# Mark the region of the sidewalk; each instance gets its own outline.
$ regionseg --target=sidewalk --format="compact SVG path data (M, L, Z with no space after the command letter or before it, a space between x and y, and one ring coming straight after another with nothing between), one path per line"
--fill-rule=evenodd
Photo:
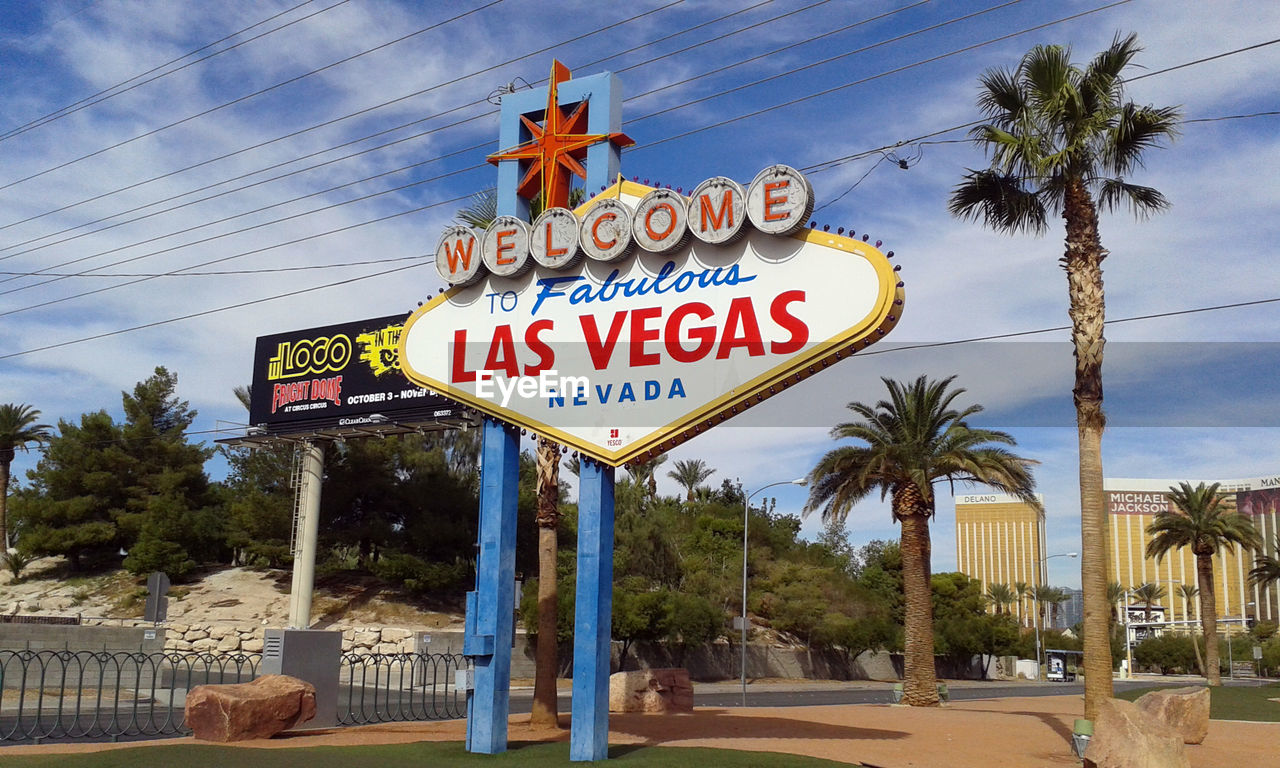
M681 747L692 746L789 753L881 768L1029 768L1079 765L1069 747L1071 724L1083 709L1079 694L964 701L929 710L879 704L767 708L700 708L691 715L669 716L631 714L610 716L610 743ZM1280 724L1212 721L1205 744L1186 747L1193 768L1244 766L1251 768L1280 768ZM464 721L418 722L299 732L277 739L242 742L236 746L264 748L405 743L420 741L462 741L466 730ZM192 743L190 738L130 744L79 744L4 747L4 755L69 753L133 747L152 749L175 743ZM510 734L511 742L566 740L569 731L529 730L526 716L513 716ZM569 718L565 712L560 720L567 729Z

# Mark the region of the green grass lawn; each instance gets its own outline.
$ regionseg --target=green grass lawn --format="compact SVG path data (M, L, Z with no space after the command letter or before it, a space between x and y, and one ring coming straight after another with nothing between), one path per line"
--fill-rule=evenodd
M512 743L508 752L498 755L475 755L465 752L461 744L453 742L434 743L422 742L411 744L353 747L318 747L287 749L255 749L205 745L148 746L82 754L38 756L2 755L4 768L137 768L141 766L179 766L183 768L226 768L230 766L251 766L255 768L363 768L367 766L419 765L446 768L473 766L519 766L523 768L570 765L568 744ZM633 768L682 768L693 765L703 768L828 768L842 764L814 758L771 753L697 748L656 747L616 745L609 749L610 762Z
M1210 719L1231 720L1242 720L1268 722L1280 722L1280 703L1269 699L1280 699L1280 684L1271 684L1266 686L1250 687L1222 686L1210 689ZM1117 697L1132 701L1144 694L1157 688L1141 688L1118 693Z

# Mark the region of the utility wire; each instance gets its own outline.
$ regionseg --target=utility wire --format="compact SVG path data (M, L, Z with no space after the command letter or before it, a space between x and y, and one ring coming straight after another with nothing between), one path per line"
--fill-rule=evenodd
M211 265L315 239L434 208L445 203L468 199L469 194L448 200L421 206L282 242L221 257L179 269L163 275L179 274L187 270ZM449 172L433 178L370 194L356 199L293 215L226 233L118 261L103 267L115 266L204 242L297 218L321 211L376 197L446 177L484 168L482 164ZM0 312L1 317L23 312L148 281L156 278L144 277L128 282L61 297L38 303ZM45 282L54 282L67 278L56 278Z
M644 151L663 144L746 119L787 107L849 88L861 84L927 64L935 62L1009 39L1126 4L1133 0L1117 0L1111 3L1017 31L892 69L778 104L667 137L649 143L631 151Z
M195 277L279 273L318 270L399 262L409 260L421 259L421 256L411 256L325 264L270 268L189 272L145 273L40 273L49 276L115 278L150 277ZM3 275L31 275L36 273L26 273L7 271L0 271Z
M485 4L444 20L368 49L256 91L142 133L19 179L0 185L0 190L6 189L115 149L234 105L247 101L255 97L349 62L476 13L505 1L503 0L491 0Z
M482 114L460 120L445 126L441 126L412 136L402 138L377 147L370 148L353 153L340 158L336 158L311 166L307 168L299 169L268 179L256 182L202 198L197 200L193 200L186 203L150 213L128 220L119 222L87 232L77 235L46 243L2 256L0 256L0 260L4 260L16 256L32 252L43 248L62 243L119 226L130 223L156 215L184 207L227 194L276 180L292 175L333 163L359 155L374 151L415 138L442 130L465 123L478 118L486 116ZM5 250L9 249L51 237L55 235L71 231L94 223L98 223L107 219L137 211L146 208L200 191L242 178L253 175L262 171L288 164L297 160L323 153L330 150L320 150L302 158L297 158L279 163L266 169L261 169L247 173L237 177L208 185L197 189L171 196L162 200L145 204L126 211L106 216L90 222L65 229L58 232L48 234L37 237L2 248L0 250ZM859 22L847 26L837 31L841 31L867 23L869 21L880 19L893 14L931 1L932 0L922 0L910 6L909 6L890 12ZM456 151L445 156L433 158L422 163L418 163L403 167L396 170L406 170L410 168L447 157L455 155L466 151L470 151L487 146L487 142ZM786 13L772 19L761 22L748 28L758 26L761 24L774 22L778 19L798 13L802 11L807 10L830 1L831 0L822 0L809 6ZM69 262L65 262L48 267L48 269L53 269L73 263L77 263L93 257L105 253L113 252L129 246L123 246L120 248L112 249L112 251L103 252L89 256L79 258ZM648 64L666 57L674 55L686 51L695 46L668 53L625 69L632 69L643 64ZM711 40L697 44L701 45L728 37L743 31L742 28L725 34ZM246 215L249 213L256 213L271 207L284 204L285 203L276 203L276 204L262 208L255 209L238 215ZM341 185L338 187L334 187L326 191L332 191L342 187L358 183L361 181L366 181L370 178L375 178L377 176L351 182L345 185ZM654 91L638 95L625 100L627 102L640 98L654 92ZM166 236L162 236L130 244L137 245L147 242L151 242ZM174 233L170 233L170 235L185 232L200 227L191 227ZM380 133L384 133L422 121L420 120L395 128ZM312 193L312 195L308 195L283 202L291 202L320 193ZM629 50L633 51L653 43L646 43L635 47ZM606 60L619 54L614 55L583 66L589 66L600 61ZM658 40L660 41L673 37L676 35L669 35ZM462 106L471 106L475 104L482 103L482 100ZM801 43L810 42L821 38L812 38ZM347 143L349 144L364 140L364 139L358 139ZM386 175L397 171L389 171L379 175ZM38 283L27 287L35 287L45 283ZM0 280L0 282L6 282L15 278L9 278L5 280ZM228 219L221 219L215 222L210 223L218 223ZM720 19L722 19L737 14L730 14ZM793 44L784 48L796 47ZM97 196L101 197L111 193L106 193L102 195ZM714 71L723 71L724 68ZM1014 2L1019 2L1022 0L1014 0ZM765 0L770 3L773 0ZM762 5L765 3L759 3L756 5ZM375 136L381 134L372 134ZM363 137L370 138L373 136ZM489 112L488 115L494 112Z
M139 80L169 66L276 19L315 1L306 0L265 19L221 38L146 71L8 131L0 136L1 142L53 122L81 110L92 106L237 48L345 4L351 0L342 0L320 10L301 17L192 61L144 80Z
M465 80L615 28L682 3L685 0L676 0L670 3L523 55L423 89L282 135L172 171L118 188L48 211L2 225L1 230L37 219L110 196L248 152L365 114ZM485 98L357 139L252 172L248 175L281 166L292 162L373 138L472 106L485 103ZM488 114L496 114L497 110L491 110Z
M922 143L960 143L961 140L956 140L944 142L926 142L922 139L956 129L965 126L957 126L949 129L945 129L908 140L898 142L893 145L887 145L884 147L866 151L834 160L807 167L805 171L816 172L824 170L828 170L852 159L863 157L878 152L882 152L889 149L893 149L907 144ZM148 254L145 254L120 261L115 262L111 264L98 267L93 270L76 274L59 275L53 280L49 280L18 288L3 292L4 293L10 293L32 287L35 287L53 282L73 276L84 276L90 274L98 269L108 268L112 266L118 266L119 264L126 263L161 253L165 253L189 245L201 243L225 235L220 235L213 238L208 238L185 244L181 246L177 246ZM292 216L279 219L232 232L225 234L237 234L252 229L258 228L301 216L318 211L330 209L338 206L347 204L352 202L356 202L383 194L390 191L397 191L408 186L414 186L444 177L438 176L422 181L413 183L382 192L359 198L353 200L327 206L307 212L296 214ZM76 298L110 289L106 288L70 296L43 303L20 308L4 313L0 313L0 317L4 314L8 314L25 311L36 308L71 299ZM1253 115L1247 115L1227 116L1220 118L1203 118L1186 122L1212 121L1222 119L1237 119L1254 116L1259 116L1273 113L1267 112L1262 113L1256 113ZM93 254L73 261L72 263L108 253L124 249L132 246L124 246L97 254ZM234 218L263 210L274 206L275 205L257 209L256 210L218 220L210 223L219 223ZM868 170L866 174L848 190L835 199L838 200L854 188L874 170L875 165L871 170ZM1168 68L1144 75L1144 77L1153 75L1182 68L1187 65L1176 65L1178 66ZM177 234L206 226L209 224L203 224L188 228L172 234ZM1212 57L1208 57L1198 61L1206 61L1216 59L1228 54L1220 54ZM291 202L319 194L323 194L323 191L291 200L285 202ZM35 273L17 273L19 277L39 274L39 272ZM1260 46L1251 46L1237 51L1249 50ZM1 282L18 279L18 277L10 277ZM473 166L464 170L473 170L482 166ZM349 184L336 187L324 191L331 191L338 188L342 186L349 186ZM159 236L150 240L157 240L167 236ZM379 176L386 175L397 171L389 171ZM467 151L469 148L453 153L454 154ZM122 287L130 283L119 285L112 287ZM831 204L830 202L821 207L825 207ZM194 265L197 266L203 266L206 264ZM359 181L366 181L369 179L363 179ZM239 256L227 257L230 258L235 258ZM359 183L357 182L351 182L350 184ZM196 268L194 267L188 267L187 269ZM45 269L52 269L52 266ZM176 274L174 273L163 273L166 274ZM368 177L372 179L377 177ZM142 241L146 243L151 241ZM277 205L283 204L279 202ZM64 266L64 264L56 266ZM448 176L448 173L443 176ZM835 203L835 200L830 201ZM420 165L421 163L413 165ZM138 243L132 244L137 245Z

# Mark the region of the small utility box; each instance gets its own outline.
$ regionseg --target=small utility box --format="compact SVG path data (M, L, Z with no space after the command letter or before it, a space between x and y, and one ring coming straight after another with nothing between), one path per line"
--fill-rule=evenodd
M289 675L310 683L316 690L316 717L304 724L302 728L324 728L337 726L338 693L342 643L341 631L289 629L266 629L260 673Z

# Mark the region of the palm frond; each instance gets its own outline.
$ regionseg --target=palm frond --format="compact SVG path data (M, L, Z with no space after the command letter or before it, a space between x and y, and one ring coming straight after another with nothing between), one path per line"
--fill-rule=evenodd
M1166 209L1170 204L1162 193L1152 187L1130 184L1121 179L1109 179L1098 181L1098 206L1105 210L1114 210L1127 206L1137 218L1144 218L1155 212Z
M1038 193L1027 189L1020 177L993 172L969 170L962 182L953 189L948 208L953 216L980 222L993 229L1013 233L1025 232L1042 235L1047 229L1046 211Z

